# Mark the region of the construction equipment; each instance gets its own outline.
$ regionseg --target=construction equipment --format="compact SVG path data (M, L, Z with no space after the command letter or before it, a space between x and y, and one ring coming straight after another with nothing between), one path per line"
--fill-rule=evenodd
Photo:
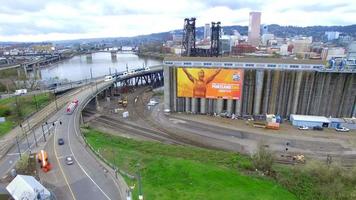
M40 164L41 169L45 172L47 172L51 169L51 165L48 161L48 155L46 151L42 150L41 149L39 153L37 153L37 159Z
M124 108L127 107L128 102L127 97L123 97L118 100L118 105L124 107Z
M127 107L128 102L127 97L125 97L122 102L122 106L125 107Z

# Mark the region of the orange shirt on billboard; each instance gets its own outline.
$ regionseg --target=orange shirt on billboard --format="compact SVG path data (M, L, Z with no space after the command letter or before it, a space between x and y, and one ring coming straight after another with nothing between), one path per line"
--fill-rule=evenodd
M177 96L180 97L212 98L215 99L217 98L230 99L240 99L243 80L243 70L239 69L205 68L177 68L177 89Z

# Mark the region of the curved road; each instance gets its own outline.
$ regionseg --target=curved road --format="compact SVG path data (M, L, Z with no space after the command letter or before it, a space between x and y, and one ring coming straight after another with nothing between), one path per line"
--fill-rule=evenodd
M71 115L67 115L64 108L59 111L56 125L54 129L54 135L51 139L46 148L49 154L50 161L53 166L53 170L48 173L42 173L40 178L46 182L54 185L54 192L58 199L67 199L104 200L125 199L125 193L126 187L121 177L117 180L109 170L101 162L96 159L89 149L86 148L83 139L80 134L79 125L79 120L82 107L92 96L103 88L107 88L113 82L104 82L96 84L90 88L79 93L77 97L80 105L78 107ZM65 160L65 156L72 156L74 159L74 165L66 165ZM63 138L66 144L59 146L57 143L58 138ZM57 122L62 121L62 126Z

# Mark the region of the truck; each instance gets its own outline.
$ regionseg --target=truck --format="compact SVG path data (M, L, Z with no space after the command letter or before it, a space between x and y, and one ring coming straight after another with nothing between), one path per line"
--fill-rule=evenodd
M128 101L126 96L124 99L123 97L122 105L123 107L127 107Z
M128 97L123 97L118 100L118 104L119 106L126 107L128 103L127 98Z
M71 114L72 114L74 110L75 110L79 103L80 102L76 99L74 100L67 106L66 110L66 114L70 115Z
M36 156L38 161L40 164L41 169L45 172L47 172L51 169L51 165L48 160L48 155L46 151L42 150L40 150L37 154Z
M27 93L27 89L19 89L14 91L16 92L13 94L18 95L22 95Z

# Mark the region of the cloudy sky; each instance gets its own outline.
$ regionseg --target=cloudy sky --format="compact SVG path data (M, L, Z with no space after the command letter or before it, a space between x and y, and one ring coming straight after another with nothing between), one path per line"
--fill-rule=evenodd
M85 38L131 36L172 30L182 28L184 17L196 17L198 26L214 21L221 21L223 25L248 25L248 12L253 11L262 11L262 23L271 24L304 26L313 25L345 25L356 24L356 0L310 0L306 1L296 0L183 0L172 1L168 0L0 0L0 41L36 41L59 40Z

